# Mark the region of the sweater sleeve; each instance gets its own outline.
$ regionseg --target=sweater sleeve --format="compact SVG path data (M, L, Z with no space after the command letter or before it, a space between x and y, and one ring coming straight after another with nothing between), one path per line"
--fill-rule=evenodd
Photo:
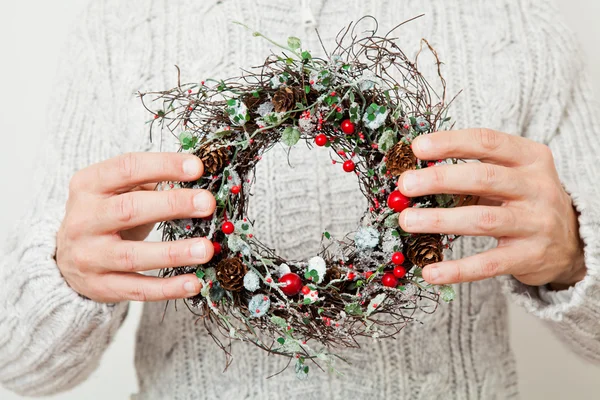
M28 211L8 234L9 238L3 246L0 258L0 384L8 389L24 395L46 395L66 390L85 380L98 365L102 355L127 314L128 304L101 304L82 297L68 286L55 263L56 235L63 217L69 181L73 173L84 166L103 160L120 152L119 140L115 140L119 130L104 121L100 115L110 115L114 104L111 88L119 84L111 70L110 53L103 28L91 14L95 12L92 5L81 15L79 27L70 34L61 62L53 95L55 101L50 105L44 137L38 143L46 149L32 186L36 192Z
M575 208L579 215L579 232L584 244L584 254L587 273L584 279L567 290L554 292L544 287L533 287L522 284L511 277L506 282L506 288L511 298L532 314L546 321L563 341L576 352L588 360L600 363L600 187L597 182L600 172L597 156L600 152L600 127L598 115L600 108L592 99L590 86L573 38L561 24L551 6L542 10L542 6L538 6L536 20L544 36L540 38L539 71L546 71L546 75L540 79L547 88L537 91L538 96L532 100L531 119L525 132L525 136L544 141L552 151L558 173L566 191L570 194Z

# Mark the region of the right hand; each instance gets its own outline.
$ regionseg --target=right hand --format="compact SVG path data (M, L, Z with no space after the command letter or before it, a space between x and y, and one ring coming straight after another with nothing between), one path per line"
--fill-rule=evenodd
M198 294L202 286L194 273L164 278L145 276L138 272L173 267L207 263L213 256L213 245L206 237L167 242L142 242L157 222L181 218L201 218L213 214L216 204L213 195L206 190L180 189L165 191L153 191L159 181L194 181L202 175L203 168L201 160L193 155L178 153L128 153L88 167L77 172L71 180L65 216L57 236L56 262L63 276L71 287L80 294L97 302L142 301L158 301L188 297Z

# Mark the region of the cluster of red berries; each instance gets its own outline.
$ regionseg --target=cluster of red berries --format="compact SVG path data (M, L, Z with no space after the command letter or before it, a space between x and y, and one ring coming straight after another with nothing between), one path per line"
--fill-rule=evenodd
M402 265L405 259L404 255L400 252L395 252L392 256L392 262L394 266L393 270L385 272L381 280L382 284L387 287L395 288L398 284L398 280L402 278L406 275L406 269Z

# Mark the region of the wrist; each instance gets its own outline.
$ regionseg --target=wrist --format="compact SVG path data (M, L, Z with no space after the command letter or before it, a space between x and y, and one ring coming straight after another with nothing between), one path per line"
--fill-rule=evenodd
M564 274L546 285L551 289L556 291L565 290L579 282L583 280L587 273L587 267L586 269L583 253L581 253L575 262L566 274Z

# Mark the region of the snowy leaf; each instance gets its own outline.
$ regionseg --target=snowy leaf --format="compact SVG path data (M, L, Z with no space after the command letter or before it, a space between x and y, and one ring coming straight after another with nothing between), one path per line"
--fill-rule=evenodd
M286 127L283 132L281 139L282 142L290 147L294 145L299 141L300 137L300 131L295 127Z

